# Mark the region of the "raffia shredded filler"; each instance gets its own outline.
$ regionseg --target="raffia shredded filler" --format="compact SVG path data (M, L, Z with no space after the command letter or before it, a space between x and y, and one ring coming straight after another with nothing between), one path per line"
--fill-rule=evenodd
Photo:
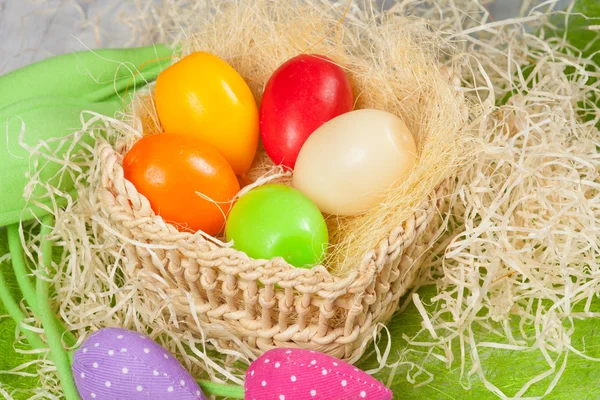
M426 385L435 378L424 365L431 356L460 371L460 384L468 389L477 378L499 398L525 397L530 387L543 379L550 394L572 356L591 358L571 343L575 320L600 317L590 306L600 287L600 146L597 125L600 115L589 94L599 90L589 79L598 76L584 67L592 61L580 58L561 37L544 39L556 1L547 1L537 8L524 0L522 17L493 22L482 0L399 0L385 15L373 4L338 2L307 0L301 3L330 11L334 22L343 16L347 24L359 24L365 20L404 18L408 14L426 19L435 37L444 41L438 57L457 77L454 88L464 95L469 105L468 125L475 143L468 143L470 162L457 168L451 180L438 241L430 250L420 284L434 283L438 293L425 305L415 289L400 309L413 302L422 317L422 328L415 336L405 336L401 357L391 351L391 344L373 349L380 366L370 371L384 382L407 379L416 385ZM180 332L178 320L168 302L146 299L137 280L124 277L118 261L122 255L117 243L94 242L95 232L111 228L95 215L93 193L81 189L78 203L69 201L65 209L56 211L55 238L64 255L52 273L59 316L70 330L84 333L88 327L123 326L147 332L175 354L195 376L242 384L245 368L253 357L249 350L226 350L196 334ZM139 15L123 17L140 45L149 41L178 42L199 22L194 18L214 12L211 3L171 0L158 5L140 5ZM508 394L497 387L481 352L489 348L526 352L539 351L548 369ZM83 128L62 145L69 146L85 134L110 136L112 131L132 129L136 122L83 113ZM53 364L43 360L36 362L43 386L30 392L33 398L55 398L61 395ZM29 259L36 261L39 241L26 225L22 236ZM84 159L66 159L63 173L75 174L93 165ZM491 339L481 340L474 329L488 329ZM40 330L32 317L24 329ZM339 25L333 24L331 35L344 35ZM49 188L51 195L68 199L68 195ZM10 372L28 375L27 365ZM31 187L45 185L32 176ZM298 43L298 49L308 48L312 43ZM584 123L582 113L593 118ZM252 7L245 16L252 19ZM414 353L424 361L415 361Z

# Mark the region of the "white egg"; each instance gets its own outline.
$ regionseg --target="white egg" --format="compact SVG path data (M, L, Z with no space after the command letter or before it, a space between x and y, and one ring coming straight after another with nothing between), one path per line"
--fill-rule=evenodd
M313 133L305 143L300 152L294 169L293 186L312 199L322 212L340 215L355 215L375 207L382 199L387 189L407 176L417 159L417 151L413 136L406 125L399 117L384 111L372 109L363 109L340 115L324 124Z

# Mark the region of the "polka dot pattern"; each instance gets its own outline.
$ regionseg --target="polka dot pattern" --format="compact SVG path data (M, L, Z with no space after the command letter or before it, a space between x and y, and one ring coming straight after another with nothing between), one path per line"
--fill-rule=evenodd
M245 386L247 399L276 400L304 400L312 398L322 400L333 400L337 399L356 400L366 399L373 400L391 400L393 396L391 391L382 384L364 372L347 363L330 356L311 351L300 349L273 349L261 356L247 369Z
M72 367L76 385L82 400L112 400L116 399L139 400L153 398L157 399L168 398L187 400L206 400L197 383L173 356L169 354L166 350L146 336L142 336L135 332L116 328L108 328L96 332L90 336L74 354Z

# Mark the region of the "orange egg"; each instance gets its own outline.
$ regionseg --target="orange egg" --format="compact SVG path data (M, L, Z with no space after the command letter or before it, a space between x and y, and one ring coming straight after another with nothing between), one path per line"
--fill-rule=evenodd
M124 176L148 199L153 210L166 221L175 225L182 230L200 230L211 235L216 235L224 228L226 216L231 208L233 200L240 188L235 174L225 159L211 146L194 137L172 134L155 134L143 138L137 142L126 155L123 162Z
M212 54L205 52L196 52L182 59L162 72L157 79L155 91L155 99L158 115L165 132L182 133L198 137L215 147L229 162L236 174L242 175L250 168L256 152L259 132L258 111L256 102L246 82L227 62Z

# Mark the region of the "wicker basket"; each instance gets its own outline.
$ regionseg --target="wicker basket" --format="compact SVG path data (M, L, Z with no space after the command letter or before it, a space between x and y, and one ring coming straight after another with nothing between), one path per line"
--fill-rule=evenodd
M221 346L236 349L242 341L257 355L274 347L300 347L326 353L345 360L355 360L361 355L379 323L388 321L397 307L398 300L412 283L418 271L419 259L427 247L428 235L423 235L438 209L441 189L425 200L421 209L391 232L388 238L357 262L356 269L344 278L332 277L322 265L311 269L294 268L280 258L265 260L250 259L246 254L231 248L224 248L198 235L182 232L155 215L148 202L124 176L121 162L123 157L108 142L100 141L98 147L102 172L102 184L96 193L115 230L134 240L124 241L126 273L131 276L145 275L143 280L149 296L156 295L171 298L171 305L188 329L198 330L198 323L207 338L218 339ZM160 245L150 251L144 243Z

